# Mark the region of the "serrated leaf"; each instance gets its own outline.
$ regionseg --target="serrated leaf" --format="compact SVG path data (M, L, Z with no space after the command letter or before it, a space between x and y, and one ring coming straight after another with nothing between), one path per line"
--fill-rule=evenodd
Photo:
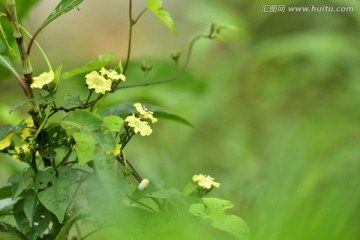
M56 7L53 11L44 22L40 26L38 31L40 31L44 28L50 23L62 15L68 12L76 7L84 1L85 0L62 0Z
M133 103L125 103L114 106L113 106L101 112L101 115L104 117L113 115L118 116L125 118L125 117L133 114L138 113L134 106L133 107ZM159 107L151 105L145 104L147 105L144 105L148 110L153 112L155 117L159 118L163 118L167 119L195 128L194 125L185 119L175 114L170 113L163 109Z
M228 215L224 212L228 209L233 207L233 204L229 201L216 198L202 198L203 203L192 204L189 209L190 213L203 219L211 219L211 225L216 228L230 233L237 237L237 239L246 240L250 239L250 233L247 225L244 220L239 217L235 215Z
M148 0L147 4L148 9L156 15L176 36L177 33L174 22L167 10L163 8L161 0Z
M13 200L17 197L29 186L30 182L30 178L34 173L31 167L26 170L20 174L21 173L14 174L9 180L12 184L12 198Z
M108 53L110 54L103 55L99 55L97 58L97 60L91 61L82 67L78 68L76 68L68 72L66 72L63 74L63 78L66 79L71 78L78 75L91 72L92 71L98 70L110 63L110 62L116 58L116 55L112 53Z
M7 198L11 198L12 194L12 186L7 186L0 188L0 200L7 199Z
M121 129L124 123L123 119L121 117L117 116L106 116L103 120L104 124L112 131L117 132Z

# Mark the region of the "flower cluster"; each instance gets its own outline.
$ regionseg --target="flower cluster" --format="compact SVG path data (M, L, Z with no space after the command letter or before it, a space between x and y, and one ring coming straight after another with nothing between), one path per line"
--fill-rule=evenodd
M200 175L194 175L192 179L193 181L198 183L199 186L205 189L212 189L212 187L220 188L220 183L214 181L214 180L215 179L208 175L198 174Z
M45 72L36 77L33 77L33 81L31 85L29 86L32 88L37 88L42 89L44 85L51 83L55 78L55 75L53 71L51 69L49 72Z
M120 80L125 82L126 78L123 74L119 73L118 73L114 70L108 70L103 67L100 71L93 71L89 73L85 76L86 80L86 84L87 84L89 89L94 89L96 93L99 93L106 94L104 93L111 90L112 83Z
M140 133L140 135L144 136L148 136L152 133L152 129L147 121L141 121L147 119L151 120L152 123L155 123L159 120L153 116L153 112L149 111L140 103L136 103L132 106L134 106L138 112L139 117L136 117L134 113L133 115L125 117L125 122L127 122L128 126L132 128L135 133L135 134Z

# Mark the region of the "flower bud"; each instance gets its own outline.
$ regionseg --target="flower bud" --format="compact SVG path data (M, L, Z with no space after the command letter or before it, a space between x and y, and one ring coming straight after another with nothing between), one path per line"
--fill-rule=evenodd
M138 188L139 190L143 190L149 185L150 181L150 180L145 178L145 179L142 180L138 186Z

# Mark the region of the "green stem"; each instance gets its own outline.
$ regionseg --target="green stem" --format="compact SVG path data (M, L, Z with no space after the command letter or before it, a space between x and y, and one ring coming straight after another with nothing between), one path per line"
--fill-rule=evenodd
M34 136L34 140L36 139L46 124L48 119L50 115L50 108L48 108L44 119L41 124L37 130L37 131Z
M13 35L17 43L22 63L22 68L25 79L25 81L27 85L28 98L32 98L34 97L33 92L30 86L32 82L32 77L31 77L33 70L31 64L30 59L27 53L26 54L25 45L23 39L23 35L20 30L17 15L15 3L15 0L7 0L8 11L10 19L12 26ZM32 106L35 108L35 105Z
M132 0L129 0L129 20L130 24L129 29L129 36L128 43L127 56L124 68L124 70L123 74L125 75L129 64L131 55L132 41L132 37L133 27L135 23L135 22L132 17Z
M133 26L134 25L138 22L141 17L148 9L147 8L143 10L133 22Z
M124 86L118 87L115 89L120 89L131 88L148 86L153 85L168 83L173 81L179 78L185 71L189 63L192 51L195 44L197 42L201 39L205 38L209 38L209 36L207 35L200 35L196 37L190 42L188 50L186 59L183 66L177 73L177 74L167 79L163 80L148 82L143 83Z
M47 56L42 48L36 40L34 40L35 45L36 45L43 56L48 66L49 70L53 71L52 68L52 67L49 60ZM33 37L23 26L19 24L20 28L31 38L33 39Z

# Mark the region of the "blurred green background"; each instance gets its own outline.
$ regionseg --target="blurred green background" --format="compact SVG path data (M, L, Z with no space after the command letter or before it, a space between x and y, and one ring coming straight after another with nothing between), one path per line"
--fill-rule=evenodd
M148 78L153 80L171 75L175 72L169 56L171 50L178 49L185 53L188 42L199 33L208 33L211 23L232 24L239 28L238 32L224 32L226 43L218 41L203 41L195 47L188 72L178 81L164 85L122 90L108 97L104 107L117 103L138 101L158 105L191 121L199 129L193 129L162 119L154 127L154 133L147 138L136 137L126 149L128 157L143 176L152 179L163 179L168 187L173 186L182 189L195 173L209 174L222 184L220 190L214 190L211 195L230 200L236 203L232 213L239 215L248 222L254 240L295 240L300 239L333 240L349 240L360 239L360 150L359 146L360 132L360 79L360 4L354 0L315 1L223 0L199 0L195 1L165 1L164 5L172 15L180 34L176 38L165 26L149 13L135 26L133 57L126 83L141 82L140 62L145 60L154 66ZM127 17L127 1L93 1L87 0L75 10L57 20L41 33L38 39L55 67L64 62L65 71L84 64L98 55L114 51L123 60L126 55L128 22ZM8 110L25 97L12 76L4 77L0 74L0 123L18 123L26 113L26 106L9 116ZM354 11L350 13L261 13L263 4L294 6L354 6ZM23 24L33 33L56 5L57 1L41 1L28 16ZM62 80L60 102L63 96L74 93L85 94L84 79ZM1 186L6 184L8 178L19 166L1 154L0 165ZM45 62L34 47L32 60L36 75L47 70ZM146 1L135 1L134 12L140 12L146 5Z

